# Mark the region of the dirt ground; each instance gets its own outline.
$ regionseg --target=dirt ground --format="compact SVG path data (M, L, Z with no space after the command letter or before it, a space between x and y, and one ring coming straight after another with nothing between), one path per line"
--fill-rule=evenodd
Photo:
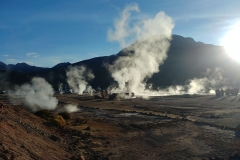
M56 96L59 101L58 108L52 112L57 113L64 110L64 105L71 104L78 106L79 111L71 113L73 117L62 130L47 125L47 122L21 107L21 99L10 100L6 95L0 95L0 101L8 104L0 114L0 123L1 127L0 138L0 159L8 159L40 159L128 159L202 159L240 159L240 101L239 97L227 97L217 98L213 96L187 95L175 96L151 97L148 99L136 98L121 100L99 100L89 96L80 96L73 94L57 94Z

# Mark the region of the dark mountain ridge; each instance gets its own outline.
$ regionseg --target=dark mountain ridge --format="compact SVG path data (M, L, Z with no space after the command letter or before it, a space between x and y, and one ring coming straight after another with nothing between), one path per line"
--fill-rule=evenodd
M223 76L227 78L230 83L234 83L240 85L240 77L238 74L240 70L240 64L235 61L228 56L222 46L217 46L209 44L205 44L201 42L196 42L191 38L185 38L181 36L177 35L173 35L167 58L162 65L159 66L160 72L154 74L147 82L152 83L155 88L167 86L175 84L184 84L188 80L197 77L203 77L207 69L211 69L220 68L225 71ZM14 71L18 72L22 72L23 77L27 75L28 79L35 76L43 77L51 84L56 88L57 88L58 83L66 83L66 71L69 66L75 66L84 65L91 69L96 77L93 80L89 82L92 87L96 88L98 87L103 88L107 88L110 84L115 83L108 69L107 64L112 64L118 57L122 56L126 56L133 53L125 48L117 54L109 56L99 57L81 61L73 64L67 63L61 63L51 68L44 68L32 66L25 64L10 65L10 68ZM4 64L0 63L0 69L4 68ZM4 70L8 70L9 64L7 68L6 66Z
M23 63L18 63L14 65L15 64L10 64L6 65L6 64L0 61L0 70L13 71L21 72L26 73L28 73L40 71L48 70L49 68L38 67L29 65L27 63L21 62Z
M52 68L66 67L67 66L71 65L71 63L67 62L62 62L64 63L60 63L56 65L53 67Z

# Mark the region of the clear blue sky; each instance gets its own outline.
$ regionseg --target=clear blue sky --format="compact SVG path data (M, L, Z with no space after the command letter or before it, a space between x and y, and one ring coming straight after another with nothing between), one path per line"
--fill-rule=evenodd
M125 6L130 3L136 2L141 12L133 15L136 19L142 16L154 17L158 12L162 11L172 18L175 24L172 34L177 34L186 37L191 37L198 41L210 44L221 45L221 39L231 28L235 24L240 22L240 0L140 0L136 1L122 0L29 0L0 0L0 61L9 64L13 64L25 62L31 65L45 67L51 67L61 62L70 62L72 63L98 56L106 56L118 53L121 49L118 43L109 41L107 37L107 32L109 28L113 28L114 23L114 19L118 18Z

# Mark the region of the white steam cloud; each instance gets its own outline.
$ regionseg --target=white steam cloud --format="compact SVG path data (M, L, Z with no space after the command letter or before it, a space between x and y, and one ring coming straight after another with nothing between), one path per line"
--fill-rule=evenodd
M92 87L90 85L89 86L87 81L93 80L94 76L93 72L89 69L88 69L84 66L75 66L73 67L69 67L67 73L66 72L67 77L67 81L73 93L78 93L76 94L82 95L85 90L91 90Z
M70 113L79 111L80 109L79 110L77 106L72 104L67 104L69 105L65 105L64 107L66 111Z
M214 90L217 88L226 88L227 82L227 81L223 76L223 70L219 68L214 68L216 69L207 69L206 74L204 78L195 78L190 80L189 82L190 82L188 86L188 92L189 94L204 93L214 93Z
M41 109L47 109L51 110L55 109L58 103L58 100L54 97L53 96L54 92L52 87L45 79L37 77L36 77L31 80L31 84L25 84L21 86L17 86L16 89L14 96L20 96L24 98L24 104L28 106L32 111L35 111Z
M63 92L63 85L64 84L60 83L58 85L58 90L61 95Z
M140 94L147 96L150 95L154 96L163 95L172 95L191 94L214 94L215 92L214 90L218 88L221 88L226 89L227 87L227 79L223 77L224 70L223 72L223 70L219 68L214 68L216 69L207 69L207 70L204 77L200 78L194 78L187 81L185 85L179 85L171 86L167 88L163 89L158 88L157 90L153 90L149 89Z
M131 11L139 12L139 8L138 8L137 4L133 3L133 4L126 6L124 10L123 10L120 18L115 20L115 24L114 25L115 31L114 31L111 29L108 30L108 39L111 41L118 41L120 43L121 47L125 47L130 44L126 44L126 40L129 39L130 35L135 34L134 32L137 32L134 30L134 26L133 28L130 27L129 22L130 21Z
M139 12L138 6L136 3L126 6L122 13L120 18L116 20L114 26L114 30L110 29L108 32L108 37L110 41L115 41L119 42L122 47L124 47L133 41L139 40L123 50L123 51L129 55L120 57L113 63L115 64L109 66L113 79L118 82L118 87L114 90L117 92L136 92L134 93L143 92L146 88L146 79L151 77L155 73L159 72L159 65L163 64L164 61L167 57L167 52L170 45L169 41L171 40L171 32L174 26L172 19L163 12L157 13L155 17L151 18L144 18L135 22L130 22L131 15L131 11Z

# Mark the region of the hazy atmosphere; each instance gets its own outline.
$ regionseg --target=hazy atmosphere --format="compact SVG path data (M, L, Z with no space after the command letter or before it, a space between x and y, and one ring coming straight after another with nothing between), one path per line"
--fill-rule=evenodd
M1 17L0 26L0 61L9 64L14 64L24 62L30 65L45 67L51 67L61 62L68 62L72 63L95 57L112 55L118 53L122 48L137 40L138 36L130 36L125 42L121 41L119 45L113 37L115 35L109 36L120 17L123 9L130 5L137 7L128 19L129 25L124 27L132 27L138 22L154 18L160 11L172 19L174 26L172 33L186 37L192 37L196 41L200 41L208 44L223 45L227 43L224 37L228 36L239 25L240 9L239 11L240 1L236 0L223 0L219 1L213 0L207 0L195 1L189 0L179 1L153 0L149 1L145 0L140 0L136 2L111 0L101 0L89 1L85 0L77 1L32 1L28 0L24 1L14 0L10 1L2 0L0 7L0 13ZM125 38L123 33L120 31L114 35L119 34ZM234 31L233 36L240 32ZM235 37L236 41L240 40Z

